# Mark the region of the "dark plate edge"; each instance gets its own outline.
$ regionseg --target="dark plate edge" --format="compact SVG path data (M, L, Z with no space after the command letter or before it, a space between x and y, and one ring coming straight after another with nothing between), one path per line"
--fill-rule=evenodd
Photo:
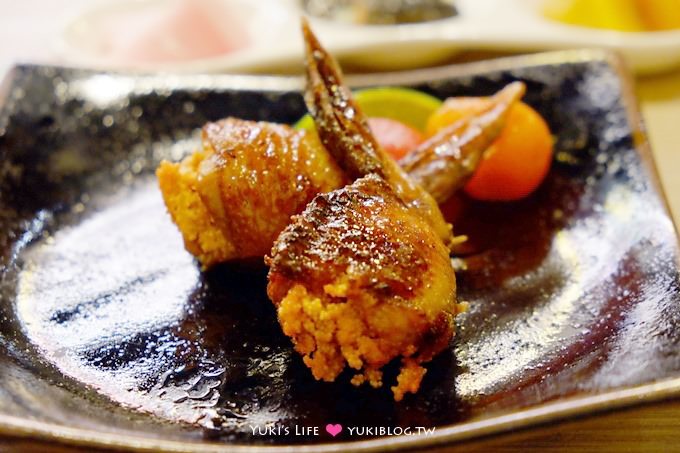
M200 74L159 72L153 73L129 71L106 71L65 66L26 63L15 65L8 70L1 85L8 85L21 71L36 68L48 68L58 71L69 71L82 72L84 77L101 74L113 76L117 78L141 81L136 88L132 88L131 93L145 93L149 88L158 89L183 89L204 90L219 89L252 90L275 92L294 90L300 90L304 85L304 78L300 76L285 76L222 74ZM613 62L619 60L612 51L593 49L573 49L505 57L489 60L429 68L392 72L347 75L346 79L349 85L357 87L385 84L385 79L391 84L412 84L432 80L478 74L488 72L508 70L520 67L529 67L556 64L600 61L608 62L613 66L619 66Z
M274 452L321 451L326 452L399 450L428 447L470 439L601 412L669 399L680 395L680 377L574 398L567 398L511 413L437 429L435 434L425 437L390 437L361 441L308 445L280 446L256 446L203 442L185 442L132 436L64 426L0 414L0 434L15 437L30 438L72 445L122 449L130 451L206 452L229 451L259 451ZM634 143L655 191L659 197L667 217L672 220L668 202L661 185L634 92L633 80L621 57L610 51L585 49L548 52L428 69L347 77L352 86L367 86L380 84L387 78L390 84L406 84L500 70L551 64L602 61L612 67L621 81L622 100L634 137ZM198 78L194 75L113 73L123 77L143 78L146 86L169 88L217 89L222 88L271 91L298 90L304 85L301 77L230 75L205 75ZM27 68L32 65L13 66L0 85L0 102L20 68ZM677 237L677 227L672 224Z

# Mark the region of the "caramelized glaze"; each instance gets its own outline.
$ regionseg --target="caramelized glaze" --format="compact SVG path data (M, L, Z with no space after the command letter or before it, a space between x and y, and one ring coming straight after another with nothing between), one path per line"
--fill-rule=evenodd
M270 266L268 292L277 307L278 317L285 334L289 336L316 378L332 382L346 365L361 372L351 380L356 385L367 381L375 387L382 386L382 367L395 358L402 357L402 370L393 389L396 400L401 400L405 392L417 392L425 371L420 365L445 348L453 335L453 319L457 310L455 302L455 276L449 260L448 250L427 222L406 206L386 182L376 175L369 175L341 189L316 197L279 236L267 261Z

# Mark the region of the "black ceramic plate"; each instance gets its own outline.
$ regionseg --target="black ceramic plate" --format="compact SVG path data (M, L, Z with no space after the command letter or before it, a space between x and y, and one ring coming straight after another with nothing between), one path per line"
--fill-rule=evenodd
M0 120L0 254L2 302L0 306L0 432L54 438L79 444L208 451L227 444L345 449L393 448L446 442L558 418L677 394L680 390L680 315L676 234L660 192L628 84L613 56L589 52L566 52L418 72L367 77L357 83L410 85L438 96L489 94L514 79L527 82L526 101L543 113L556 137L556 158L547 181L531 198L512 204L484 204L463 200L455 231L471 236L467 271L459 273L460 299L470 301L470 311L458 318L458 333L450 349L432 361L420 392L396 404L388 391L352 387L344 375L334 383L315 382L280 330L265 294L265 270L260 262L226 265L203 274L182 246L181 239L165 212L152 172L161 158L178 159L196 146L195 130L205 122L227 116L291 123L306 111L298 91L301 80L220 76L140 76L32 66L15 68L2 86ZM435 427L435 433L412 436L381 436L380 428L393 433ZM325 425L338 423L344 429L335 439L325 431ZM319 427L319 433L301 432L304 427Z

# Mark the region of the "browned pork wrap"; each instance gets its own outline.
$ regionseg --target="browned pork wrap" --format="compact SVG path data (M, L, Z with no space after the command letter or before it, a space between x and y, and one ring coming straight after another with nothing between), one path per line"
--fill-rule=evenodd
M352 381L355 385L366 382L375 387L382 386L382 367L395 358L401 358L401 370L393 389L395 400L401 400L405 392L416 392L426 370L420 365L448 346L454 330L453 319L459 309L455 301L455 276L449 260L449 250L426 221L407 207L386 182L376 175L368 175L341 189L316 197L300 215L296 216L278 238L267 261L270 266L268 294L276 305L280 324L317 380L333 381L346 366L358 370Z

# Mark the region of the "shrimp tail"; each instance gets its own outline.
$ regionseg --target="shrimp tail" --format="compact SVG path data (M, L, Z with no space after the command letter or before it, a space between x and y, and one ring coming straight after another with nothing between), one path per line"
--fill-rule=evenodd
M400 160L399 164L408 174L410 178L424 188L440 203L444 202L467 182L473 174L492 143L499 136L505 125L511 107L524 95L526 88L524 83L518 81L509 84L492 96L488 107L480 113L464 118L443 129L420 145L413 151Z
M437 232L445 244L450 244L453 238L450 225L445 221L436 202L426 190L408 177L395 161L384 152L371 132L366 118L352 97L351 91L343 82L342 72L334 59L321 45L311 29L307 20L303 19L302 29L305 46L305 63L307 79L305 94L305 101L313 119L321 142L338 164L352 180L371 174L376 174L386 181L405 204L425 219Z

